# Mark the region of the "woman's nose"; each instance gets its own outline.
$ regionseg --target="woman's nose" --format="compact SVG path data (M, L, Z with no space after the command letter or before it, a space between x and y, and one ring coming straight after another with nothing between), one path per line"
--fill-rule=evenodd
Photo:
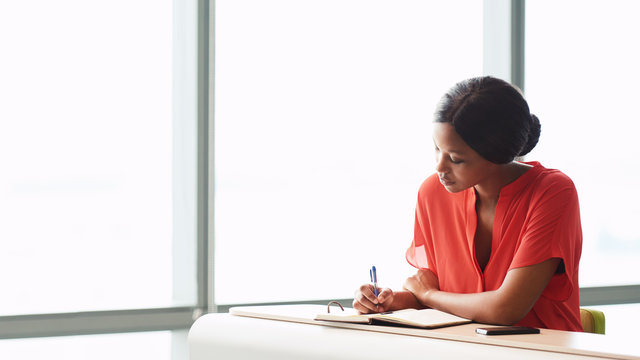
M435 168L436 172L441 173L446 173L447 171L446 163L444 157L440 154L436 154L436 161Z

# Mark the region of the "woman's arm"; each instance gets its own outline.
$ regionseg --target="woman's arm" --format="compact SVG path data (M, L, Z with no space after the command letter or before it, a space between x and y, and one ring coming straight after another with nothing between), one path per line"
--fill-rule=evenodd
M429 270L420 270L405 282L404 288L413 294L422 307L431 307L482 323L511 325L521 320L531 309L555 273L561 261L559 258L552 258L538 264L510 270L500 288L496 290L477 293L462 294L446 292L439 290L437 277Z

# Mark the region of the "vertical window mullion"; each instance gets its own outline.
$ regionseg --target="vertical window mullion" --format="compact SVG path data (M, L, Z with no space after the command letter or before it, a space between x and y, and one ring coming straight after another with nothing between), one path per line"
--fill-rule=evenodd
M524 0L486 0L483 4L483 75L491 75L508 81L524 90Z

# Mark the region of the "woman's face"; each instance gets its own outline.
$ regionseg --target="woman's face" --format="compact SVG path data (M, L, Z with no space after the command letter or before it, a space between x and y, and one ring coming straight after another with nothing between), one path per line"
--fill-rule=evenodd
M440 181L447 191L454 193L461 191L489 180L495 173L499 166L486 160L466 144L462 138L457 134L453 126L449 123L433 123L433 138L435 146L436 164L436 168Z

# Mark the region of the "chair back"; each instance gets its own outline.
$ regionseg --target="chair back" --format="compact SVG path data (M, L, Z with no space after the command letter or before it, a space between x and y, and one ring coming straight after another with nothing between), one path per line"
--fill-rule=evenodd
M580 308L580 314L583 331L593 333L601 334L605 334L605 317L603 312L596 310L592 309Z

